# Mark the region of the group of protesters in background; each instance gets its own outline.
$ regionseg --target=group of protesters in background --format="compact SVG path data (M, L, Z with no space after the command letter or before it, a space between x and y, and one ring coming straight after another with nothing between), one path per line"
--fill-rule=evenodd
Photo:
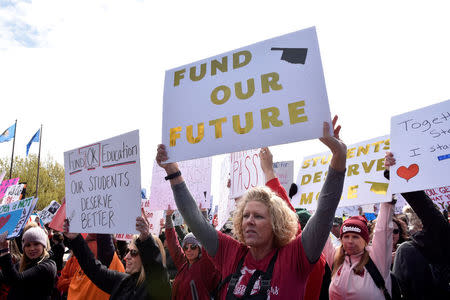
M130 242L116 241L113 235L70 233L70 222L66 220L63 234L31 222L25 227L20 238L6 240L7 233L0 235L0 299L309 299L450 299L450 223L422 190L401 194L409 204L402 215L394 215L394 201L382 203L376 220L369 223L363 215L344 219L334 216L340 200L345 179L347 147L339 138L340 126L336 126L337 116L332 124L324 123L322 142L330 149L333 154L327 176L319 197L317 208L313 214L305 210L295 210L289 201L294 192L285 190L273 171L273 158L268 148L260 148L261 167L266 177L266 186L253 188L237 201L232 218L232 227L228 224L218 231L211 225L191 194L176 163L166 163L168 156L164 145L158 145L156 161L167 173L178 209L187 226L174 226L172 221L173 207L168 207L160 236L151 235L146 217L138 217L135 221L138 234ZM389 151L385 157L386 176L389 180L389 168L395 164L395 157Z

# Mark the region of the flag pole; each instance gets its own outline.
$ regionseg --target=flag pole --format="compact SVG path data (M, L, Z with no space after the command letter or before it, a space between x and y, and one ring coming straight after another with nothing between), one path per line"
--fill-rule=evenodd
M17 118L15 121L15 126L13 142L12 152L11 161L10 171L9 175L9 179L11 179L12 175L13 162L14 156L15 140L16 133L17 129Z
M41 147L42 135L42 123L41 126L39 136L39 145L38 162L37 174L36 185L36 196L34 197L38 198L38 192L39 182L39 178L40 160Z

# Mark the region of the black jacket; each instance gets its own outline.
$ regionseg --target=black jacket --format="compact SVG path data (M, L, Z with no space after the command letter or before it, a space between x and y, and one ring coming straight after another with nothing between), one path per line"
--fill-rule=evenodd
M0 276L0 282L4 282L11 287L8 296L7 300L20 299L33 299L38 300L43 299L50 300L55 282L56 274L56 265L54 261L50 259L45 259L39 264L36 263L32 266L22 272L18 271L19 264L13 265L12 263L10 253L1 257L0 258L0 265L2 269Z
M402 195L420 219L424 228L412 236L410 241L404 242L398 247L394 261L393 268L393 272L397 279L401 290L406 299L450 299L450 231L450 225L443 215L434 205L432 201L423 190L414 192L402 193ZM389 179L389 173L385 171L385 177Z
M78 237L71 241L72 250L84 272L95 285L110 295L110 299L170 299L170 286L167 271L163 265L161 259L161 255L158 247L151 236L144 241L136 240L136 246L140 254L146 275L145 283L138 286L136 285L139 273L132 274L122 273L109 269L97 261L80 234Z

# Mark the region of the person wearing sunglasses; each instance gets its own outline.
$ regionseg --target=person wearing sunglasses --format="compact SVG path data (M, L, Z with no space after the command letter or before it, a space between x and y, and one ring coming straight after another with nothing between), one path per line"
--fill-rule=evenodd
M200 243L192 233L188 233L184 238L180 247L177 235L173 225L172 219L173 211L169 206L166 212L165 232L168 249L176 267L178 272L173 282L172 291L172 299L192 299L207 300L220 281L220 274L215 268L212 262L202 248Z
M139 236L135 235L128 247L128 252L125 258L126 264L125 269L125 273L110 270L95 258L81 235L76 233L69 233L69 223L66 219L64 226L64 234L70 241L73 252L79 263L83 271L95 285L110 295L110 299L170 299L170 285L166 268L165 268L160 248L157 243L149 232L149 224L147 220L141 216L136 219L136 229L140 234Z

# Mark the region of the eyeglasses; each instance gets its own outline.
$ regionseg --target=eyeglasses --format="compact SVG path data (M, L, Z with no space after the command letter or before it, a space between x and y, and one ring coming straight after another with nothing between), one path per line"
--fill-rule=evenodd
M135 257L139 255L139 254L138 250L133 249L129 249L128 247L126 254L130 254L130 256L134 258Z
M190 247L190 250L196 250L198 247L198 245L189 244L184 246L183 247L184 251L188 250Z
M393 234L399 234L400 232L400 230L398 229L393 229Z

